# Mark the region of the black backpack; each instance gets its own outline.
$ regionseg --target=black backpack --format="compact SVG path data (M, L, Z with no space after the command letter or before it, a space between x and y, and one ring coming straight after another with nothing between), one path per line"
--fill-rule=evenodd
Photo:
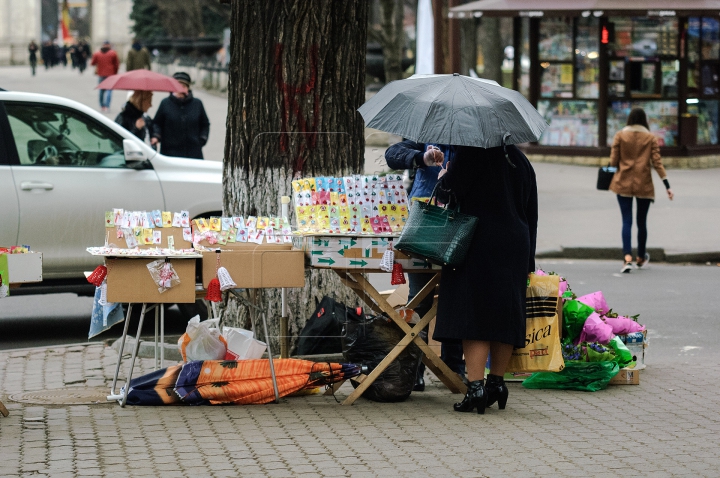
M343 324L350 318L361 320L362 308L354 309L350 308L328 296L324 296L300 333L296 351L296 355L309 355L343 353L341 337L343 333Z

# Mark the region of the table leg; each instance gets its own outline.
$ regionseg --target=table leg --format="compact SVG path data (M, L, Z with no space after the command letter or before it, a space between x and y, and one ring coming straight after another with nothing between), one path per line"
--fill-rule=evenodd
M140 342L140 338L142 331L142 327L144 319L147 309L147 304L143 303L139 320L138 328L136 336L136 340L131 358L130 368L127 377L126 383L124 387L124 393L122 393L122 398L119 400L121 407L124 407L126 403L128 392L129 394L129 384L131 380L135 361L139 350Z
M160 368L164 368L164 304L160 304L160 340L161 344L160 353Z
M411 328L365 278L362 274L349 271L344 271L347 278L358 285L352 289L364 300L363 296L358 292L362 291L365 296L369 298L406 334L392 350L343 403L343 405L351 405L379 376L399 355L410 343L414 342L418 345L424 356L422 360L426 360L431 364L430 368L447 387L454 393L465 393L466 387L457 375L449 369L428 345L419 337L419 333L430 321L436 315L437 305L435 304L420 321ZM421 290L409 305L416 305L429 293L433 290L439 280L439 274L435 274L428 284Z
M119 373L120 368L129 325L132 309L132 305L133 304L129 303L122 336L119 350L118 354L118 358L111 388L110 395L107 396L107 400L110 401L116 400L120 397L115 390Z
M156 306L155 313L154 348L155 368L153 369L157 372L159 363L158 344L159 320L159 310Z

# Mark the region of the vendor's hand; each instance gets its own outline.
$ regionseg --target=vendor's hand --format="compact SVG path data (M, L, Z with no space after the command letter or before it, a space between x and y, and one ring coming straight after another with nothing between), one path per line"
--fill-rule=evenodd
M428 145L423 157L423 161L426 166L441 166L444 160L444 154L436 147Z
M137 119L135 123L135 127L139 130L142 130L145 126L145 122L143 118L141 117Z
M668 198L671 200L673 200L674 196L674 194L671 189L667 189Z
M157 137L152 137L151 140L151 145L156 145L159 141Z
M443 166L438 175L438 180L447 173L448 169L447 171L448 166L449 168L450 162L449 160L444 167Z

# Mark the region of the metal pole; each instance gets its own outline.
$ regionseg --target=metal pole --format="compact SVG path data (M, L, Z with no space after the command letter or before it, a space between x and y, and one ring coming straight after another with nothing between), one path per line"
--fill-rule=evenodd
M109 400L113 400L117 399L117 394L115 390L123 353L129 325L132 309L132 305L133 304L129 303L125 321L123 333L118 354L118 358L116 366L116 370L114 376L111 388L110 395L106 398Z
M281 288L281 308L280 331L279 344L280 342L280 358L289 358L289 321L287 303L287 292L286 288ZM281 216L283 219L288 217L290 197L286 196L281 196Z

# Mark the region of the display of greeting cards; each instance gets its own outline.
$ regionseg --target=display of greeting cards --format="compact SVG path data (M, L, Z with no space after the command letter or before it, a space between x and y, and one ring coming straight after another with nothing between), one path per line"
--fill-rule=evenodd
M402 175L396 174L382 175L353 175L340 178L328 177L305 178L293 181L292 185L298 233L362 234L396 234L400 232L408 218L409 202L407 192L402 183Z

